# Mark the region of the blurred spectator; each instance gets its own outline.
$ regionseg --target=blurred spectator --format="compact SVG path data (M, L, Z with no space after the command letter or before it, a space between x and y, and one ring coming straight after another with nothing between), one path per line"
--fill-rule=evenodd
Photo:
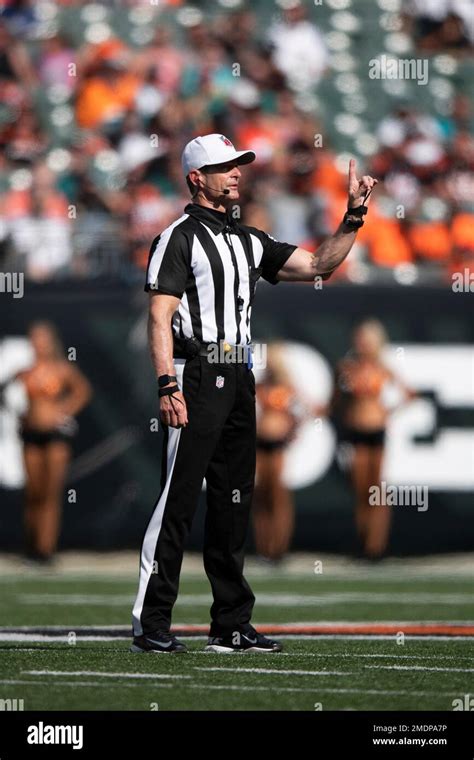
M43 41L41 46L38 63L38 70L41 81L44 87L62 86L67 94L71 94L75 88L77 80L76 72L75 68L76 64L76 55L74 49L60 33L55 35Z
M261 107L261 100L258 87L249 80L243 79L234 85L230 99L230 109L229 114L237 144L245 145L256 153L255 164L259 168L271 162L281 145L277 129L276 119L271 115L264 113Z
M8 231L11 236L13 247L23 263L21 267L31 279L44 280L65 267L70 263L72 255L71 234L71 222L68 216L67 198L56 189L54 173L44 164L38 164L33 171L31 185L25 189L11 190L6 194L4 212Z
M48 144L46 135L40 130L37 118L33 110L29 109L24 109L19 113L16 121L7 132L7 144L5 150L5 154L8 159L13 162L33 164L41 158Z
M460 211L456 213L453 219L451 230L452 242L452 264L451 271L463 271L464 267L468 267L472 271L474 267L474 209L472 203L469 211Z
M145 261L146 235L159 233L173 207L179 211L188 196L179 165L183 145L195 135L219 131L258 154L255 164L246 168L240 201L241 217L248 223L259 218L274 236L311 248L336 227L345 211L347 177L341 169L343 152L359 151L359 139L370 142L366 168L381 181L351 258L338 270L335 280L351 277L351 266L364 261L369 278L405 263L416 264L421 280L425 271L445 277L457 261L472 260L468 231L474 191L474 152L472 100L462 89L465 40L472 34L467 29L467 5L459 0L404 3L405 23L421 30L426 50L456 52L435 60L420 100L405 86L398 105L367 121L366 133L341 133L336 123L355 96L340 90L341 79L354 76L356 63L349 46L357 43L357 27L350 13L329 13L298 0L279 0L272 14L257 6L207 12L196 6L188 13L180 0L150 5L153 19L148 26L129 16L127 38L120 38L126 8L142 7L140 0L107 3L107 21L97 26L85 21L84 0L52 0L48 20L28 0L11 0L0 13L0 184L4 194L0 204L0 234L3 257L7 250L25 259L31 276L46 278L64 274L92 277L108 271L139 275ZM34 201L35 168L46 165L52 174L45 198ZM60 216L54 231L50 203L56 193L78 213ZM42 243L35 252L30 231L41 229L40 240L54 235L49 258ZM375 94L385 88L379 83L371 83ZM104 41L91 42L98 30Z
M295 244L310 250L316 246L318 238L325 236L324 201L322 197L315 189L313 183L313 177L316 166L316 151L301 140L290 144L287 159L288 165L286 175L287 181L281 189L276 191L268 198L267 205L270 215L271 227L275 232L275 237L280 240L291 240Z
M451 256L451 238L448 224L449 216L449 206L437 197L426 196L421 202L416 210L409 215L407 222L407 240L411 247L413 255L415 261L448 264Z
M0 10L0 15L7 25L12 35L22 37L33 36L37 26L37 21L35 5L35 0L7 0L3 5L4 7Z
M413 257L412 251L403 230L402 220L396 217L396 205L392 198L380 194L376 203L371 204L371 214L358 236L358 242L368 248L368 260L373 264L379 267L394 267L401 264L412 263Z
M137 55L137 66L144 76L146 72L151 72L151 82L165 95L177 93L179 89L185 65L186 56L174 43L170 29L166 25L161 25L156 28L151 44Z
M277 68L284 73L291 89L298 91L313 89L323 74L328 64L328 52L323 38L317 27L307 19L305 7L300 0L295 0L291 2L285 2L284 6L283 19L273 24L268 33L268 38L273 50L273 59Z
M128 51L122 43L114 40L99 46L94 63L94 72L92 76L86 76L78 93L76 109L78 124L84 128L101 127L116 132L127 111L133 107L139 84L137 76L127 72Z
M26 47L12 36L7 25L4 21L0 20L0 82L9 82L16 81L27 90L33 88L37 80L34 68L32 64Z
M419 47L430 52L442 50L453 53L467 49L474 43L473 10L471 0L406 0L404 10L408 23L408 31L414 31Z

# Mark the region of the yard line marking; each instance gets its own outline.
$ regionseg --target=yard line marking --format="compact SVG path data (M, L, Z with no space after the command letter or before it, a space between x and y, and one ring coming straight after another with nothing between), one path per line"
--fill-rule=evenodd
M370 634L343 634L339 633L333 634L318 634L285 634L283 639L300 641L305 640L329 640L352 641L356 640L367 641L389 641L393 642L395 634L382 634L378 633ZM412 634L404 633L404 639L410 641L435 641L456 642L463 641L472 642L474 639L474 635L444 635Z
M316 686L311 688L297 687L278 687L273 685L268 687L252 686L252 691L256 690L261 691L295 691L315 693L333 693L370 694L384 696L402 695L411 696L444 697L455 696L459 696L459 691L446 692L434 691L382 690L372 689L340 688L329 688ZM241 690L248 691L249 685L244 685L240 686L236 685L212 685L204 684L200 685L185 683L182 688L197 689L204 689Z
M9 642L39 642L37 643L47 642L68 643L68 635L38 634L40 633L0 633L0 641ZM130 635L121 637L111 636L82 636L78 635L77 638L82 642L88 641L95 642L111 642L131 639ZM76 629L71 628L71 631L78 633Z
M331 634L313 633L301 633L297 634L281 634L285 641L314 641L318 640L343 641L385 641L394 642L394 634L382 634L378 633L368 634L347 634L339 633ZM34 633L0 633L0 642L35 643L69 643L68 635L57 635ZM474 635L445 635L413 634L405 633L405 640L414 641L473 642ZM117 636L99 635L80 635L77 628L72 628L81 642L112 643L118 643L124 641L130 641L130 635ZM203 634L186 635L186 641L207 641L208 636Z
M446 592L396 592L392 594L379 592L370 592L370 596L365 592L355 591L353 592L324 592L318 595L310 594L298 594L271 592L257 594L257 604L264 606L278 606L299 607L318 605L338 605L352 603L379 604L398 603L430 605L439 603L451 605L460 604L473 606L474 602L471 591L453 593ZM27 593L21 593L17 595L17 602L26 605L36 605L51 604L64 605L119 606L132 604L134 598L132 594L67 594L45 593L41 594ZM212 601L212 596L206 592L196 594L181 594L178 598L177 605L186 606L209 605Z
M18 594L17 600L20 604L29 605L41 605L45 604L58 605L69 605L74 606L79 605L85 605L96 606L100 605L117 606L128 605L133 602L133 596L128 594L106 594L102 595L96 594L64 594L46 593L44 594Z
M53 684L50 680L39 680L5 679L1 679L0 684L25 685L44 685L49 687L57 685L59 687L66 685L76 687L84 687L89 686L95 688L106 688L113 689L117 687L112 683L99 683L95 681L58 681L57 684ZM163 683L158 684L154 684L154 688L174 688L173 684ZM135 688L140 684L130 684L126 683L120 685L120 688Z
M342 658L380 658L426 660L459 660L464 659L472 662L472 657L467 656L445 655L410 655L388 654L343 653L339 654L332 653L324 654L310 652L306 653L302 652L298 653L284 652L279 653L279 657L295 657Z
M456 624L451 621L429 621L417 622L400 621L372 622L347 621L343 622L334 620L317 623L313 622L297 623L259 623L258 628L262 634L276 635L333 634L387 634L398 635L401 631L406 635L410 634L429 635L474 635L474 625L472 621L464 621ZM57 626L6 627L0 628L0 633L19 633L23 632L43 634L52 633L62 633L67 636L73 631L78 632L88 632L92 634L109 633L119 634L125 631L131 635L130 627L91 628L72 625L68 628ZM208 635L209 624L189 624L183 623L173 626L172 631L176 636L195 634Z
M326 676L341 676L356 675L352 672L348 671L318 671L296 670L271 669L261 668L243 668L221 667L202 667L194 666L193 669L200 671L224 671L240 673L254 673L267 674L290 675Z
M41 670L26 670L20 672L29 675L67 676L88 676L112 678L120 677L121 678L142 678L146 679L150 678L157 679L190 679L193 677L189 675L168 674L124 673L113 673L97 671L63 671Z
M459 691L414 691L375 689L340 689L316 686L312 688L284 686L272 686L272 691L293 691L308 692L314 694L324 693L329 694L372 694L380 696L402 696L425 697L448 697L459 696ZM234 684L222 684L218 685L208 684L184 683L181 688L204 690L211 689L223 691L248 691L249 686L238 686ZM58 681L57 686L87 686L107 688L114 688L113 684L105 684L94 681ZM26 684L38 686L55 686L49 681L28 681L20 679L0 679L0 684ZM163 689L173 689L175 685L167 683L154 684L154 688ZM139 684L124 683L120 684L120 688L135 689ZM268 686L252 686L252 691L268 691Z
M458 696L458 691L447 692L411 691L396 690L392 691L372 689L338 688L329 688L316 686L311 688L299 687L253 686L252 691L302 692L313 693L333 693L370 694L382 696L415 696L440 697ZM234 684L218 685L207 684L185 683L182 688L202 690L225 690L248 691L248 685L239 686ZM0 679L0 684L23 685L42 685L50 687L55 685L51 681L12 679ZM105 688L115 688L114 684L102 684L94 681L90 682L76 681L57 681L58 686L70 685L76 687L85 687L90 686L94 688L100 687ZM155 684L154 688L167 689L174 688L173 684ZM120 688L135 688L140 684L126 684L120 684Z
M309 658L383 658L401 660L454 660L458 661L463 660L472 661L472 657L460 655L410 655L390 654L342 653L338 654L332 653L323 654L311 652L280 652L278 657ZM204 655L208 657L210 653L203 650L191 650L187 653L192 656L197 655ZM22 647L17 651L30 653L42 651L37 648ZM94 641L98 639L108 641L121 641L117 638L109 639L105 637L91 637ZM7 649L0 651L0 655L9 653L13 649ZM204 640L204 637L187 637L193 640ZM116 651L123 651L121 648Z
M414 665L407 666L401 665L365 665L363 669L376 669L399 670L409 670L435 672L455 672L470 673L474 672L474 668L461 668L439 667L418 666Z
M349 626L353 628L364 628L368 626L388 626L395 627L416 625L421 626L447 626L474 627L474 620L425 620L418 622L411 620L362 620L355 620L340 619L336 620L296 621L285 623L270 621L259 623L258 627L275 628L282 632L296 628L302 632L317 627L318 629L331 628L335 626ZM114 633L125 632L131 636L131 626L126 624L104 625L83 624L68 626L64 625L34 625L0 626L0 632L9 633L23 632L38 633L58 632L69 633L73 627L76 632L89 631L95 633ZM179 623L172 627L172 631L206 633L209 627L208 623Z

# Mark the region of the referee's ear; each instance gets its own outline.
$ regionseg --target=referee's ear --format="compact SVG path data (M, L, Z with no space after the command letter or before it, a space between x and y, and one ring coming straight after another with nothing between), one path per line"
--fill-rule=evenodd
M186 177L186 182L190 193L192 198L194 198L197 193L199 189L198 185L193 183L191 179L189 173Z

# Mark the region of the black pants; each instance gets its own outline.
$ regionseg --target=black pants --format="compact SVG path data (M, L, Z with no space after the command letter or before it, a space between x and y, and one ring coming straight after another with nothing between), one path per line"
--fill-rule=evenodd
M211 585L214 601L212 605L210 635L218 635L248 628L255 598L243 575L244 554L255 475L255 382L253 374L244 364L210 364L207 358L198 356L190 360L175 359L177 382L183 391L188 411L188 426L179 429L166 427L163 453L161 491L142 544L139 588L133 611L134 635L169 630L173 605L177 597L184 544L190 529L205 476L207 485L207 507L204 544L204 566Z

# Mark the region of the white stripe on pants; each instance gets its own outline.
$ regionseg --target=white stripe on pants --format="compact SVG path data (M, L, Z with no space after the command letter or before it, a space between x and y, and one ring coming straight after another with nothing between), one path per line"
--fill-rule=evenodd
M146 591L153 568L154 556L161 528L163 516L177 454L181 433L181 429L169 427L168 432L167 461L167 467L166 471L167 477L165 486L156 504L144 537L141 553L139 588L133 610L133 630L135 637L143 634L141 618ZM176 371L177 383L182 391L182 380L186 359L175 359L174 364Z

